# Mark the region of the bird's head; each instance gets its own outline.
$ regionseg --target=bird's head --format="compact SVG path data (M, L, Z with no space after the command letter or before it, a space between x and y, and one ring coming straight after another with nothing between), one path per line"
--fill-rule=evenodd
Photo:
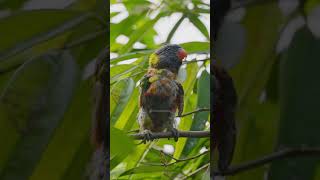
M178 71L181 65L182 65L182 61L187 57L187 53L181 46L173 44L170 44L166 45L157 50L156 51L156 52L150 55L149 62L150 67L157 69L167 69L174 73L178 73Z

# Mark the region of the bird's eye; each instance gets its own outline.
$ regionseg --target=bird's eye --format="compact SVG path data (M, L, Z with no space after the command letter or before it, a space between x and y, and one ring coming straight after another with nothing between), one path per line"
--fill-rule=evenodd
M182 48L180 48L177 53L177 55L180 61L183 61L187 56L187 52Z

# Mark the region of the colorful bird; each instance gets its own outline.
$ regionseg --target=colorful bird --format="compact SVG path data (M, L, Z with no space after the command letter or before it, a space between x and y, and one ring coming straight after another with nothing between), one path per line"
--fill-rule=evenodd
M187 55L186 51L178 45L169 45L164 46L159 49L149 57L149 68L147 72L140 81L140 99L139 97L140 110L138 114L138 122L140 126L140 132L144 134L144 138L143 142L153 140L152 132L156 132L171 131L176 142L178 140L179 134L175 124L175 114L178 109L178 115L182 114L184 102L184 91L182 85L176 80L179 69Z

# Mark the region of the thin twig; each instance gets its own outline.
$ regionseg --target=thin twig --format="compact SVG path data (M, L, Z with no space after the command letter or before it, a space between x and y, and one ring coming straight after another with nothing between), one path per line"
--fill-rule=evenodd
M205 138L210 137L210 131L179 131L179 137L184 137L201 138ZM169 131L167 132L156 132L152 133L152 135L153 139L168 138L174 138L173 133ZM139 133L137 134L131 134L130 136L135 139L143 139L145 135L143 133Z
M208 167L209 167L210 163L208 163L199 168L194 171L188 175L186 177L182 178L182 180L187 179L193 176L204 169Z
M292 148L288 149L280 150L269 155L263 157L259 159L246 162L242 164L233 166L228 169L227 170L222 172L217 170L212 173L216 176L228 176L232 175L260 167L261 166L272 162L276 160L279 160L287 158L291 158L307 156L319 156L320 154L320 148L314 148L303 147L299 148Z
M182 117L190 115L196 113L206 111L210 111L210 109L208 108L201 108L197 109L197 110L186 113L179 116L175 116L178 117Z
M198 60L194 59L196 60L184 61L183 64L187 64L201 62L205 62L211 60L207 58L206 59Z
M144 164L154 166L170 166L177 163L191 160L195 159L207 154L207 153L211 151L209 150L208 150L195 156L187 158L181 159L174 158L172 155L166 153L161 150L160 152L169 157L170 157L170 158L175 160L175 162L169 163L153 163L147 162L142 164Z
M161 151L162 153L169 157L173 159L177 162L180 162L192 160L204 155L208 153L209 152L211 151L209 150L208 150L204 151L204 152L192 157L180 159L178 159L169 154L164 153L166 152ZM175 163L174 161L173 163Z

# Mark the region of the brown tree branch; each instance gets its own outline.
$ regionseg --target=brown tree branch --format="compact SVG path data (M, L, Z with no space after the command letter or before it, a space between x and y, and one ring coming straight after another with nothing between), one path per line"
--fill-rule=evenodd
M208 108L199 108L199 109L186 113L179 116L175 116L178 117L182 117L190 115L198 112L209 111L211 110Z
M199 138L203 138L210 137L210 131L179 131L179 137L186 137ZM165 138L174 138L172 132L154 132L153 134L152 132L152 136L154 139ZM129 135L135 139L142 139L144 138L144 134L140 133L136 134Z
M213 172L214 176L229 176L246 171L257 168L265 164L271 163L272 162L276 160L279 160L287 158L291 158L307 156L319 156L320 154L320 148L314 148L303 147L299 148L293 148L281 150L279 151L263 157L259 159L246 162L242 164L233 166L228 169L227 170L222 172L217 170Z
M190 160L195 159L199 157L208 153L209 152L211 151L209 150L208 150L204 151L204 152L199 154L192 157L182 159L178 159L169 154L164 153L166 152L161 151L161 152L172 159L173 159L177 162L189 161Z
M206 59L197 60L195 59L188 61L184 61L183 64L187 64L201 62L205 62L210 60L210 58L206 58Z
M194 171L186 176L187 177L182 178L182 180L188 179L189 178L195 175L200 172L206 168L210 166L210 163L208 163L199 168Z

